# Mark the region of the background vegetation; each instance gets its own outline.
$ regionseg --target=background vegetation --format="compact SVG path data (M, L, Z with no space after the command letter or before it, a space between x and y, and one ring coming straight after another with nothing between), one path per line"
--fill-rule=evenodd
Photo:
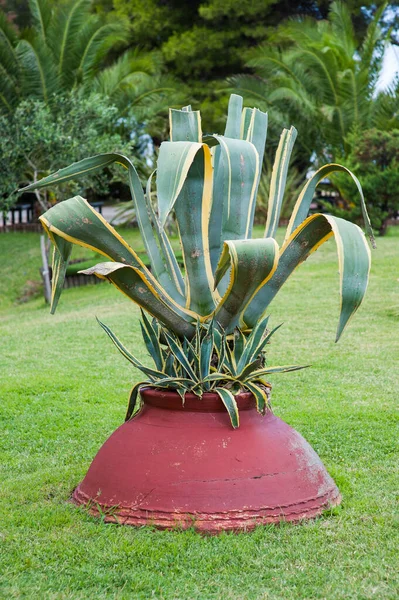
M300 130L286 202L291 202L308 170L328 161L337 161L351 166L357 141L374 128L386 132L399 128L398 100L399 82L394 81L389 89L381 90L378 84L387 45L398 43L399 10L395 3L352 0L345 2L325 0L286 1L282 0L196 0L189 3L179 0L30 0L1 0L0 5L0 107L7 139L12 135L14 140L6 155L6 161L14 151L17 172L0 169L0 209L17 199L9 196L13 183L34 176L25 151L24 135L13 131L23 129L26 119L37 133L43 126L43 110L62 127L63 115L57 115L60 96L81 104L80 114L86 110L85 103L98 104L98 113L110 107L106 123L102 120L99 132L110 150L124 151L133 156L140 169L147 172L151 165L151 155L167 135L167 110L169 106L179 107L189 102L202 110L204 131L222 130L229 92L233 90L242 94L246 103L269 111L269 132L264 171L269 172L281 129L293 124ZM83 136L75 133L80 124L78 117L71 129L71 146L58 156L43 156L38 177L70 161L69 154L79 158L77 149ZM117 171L103 175L102 182L82 181L79 187L83 195L104 193L111 180L123 182L123 173ZM387 218L397 213L390 185L389 210L375 207L375 226L384 234ZM339 191L352 219L357 220L358 207L350 207L350 190L340 185L339 177L330 182ZM41 110L33 111L27 102L41 101ZM369 205L376 203L375 194L367 196ZM262 189L267 192L266 178Z

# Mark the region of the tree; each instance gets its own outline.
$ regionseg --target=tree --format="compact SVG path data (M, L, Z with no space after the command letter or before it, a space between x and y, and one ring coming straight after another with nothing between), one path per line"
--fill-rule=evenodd
M344 3L336 1L331 4L328 20L318 20L306 17L287 21L269 38L268 43L252 50L247 65L254 70L255 76L244 75L231 78L230 83L238 93L243 93L249 102L256 102L262 109L270 109L280 123L295 124L299 130L304 150L309 160L314 152L323 160L335 160L339 156L347 157L351 149L348 135L352 132L371 128L381 116L375 101L377 81L381 71L384 48L388 34L382 31L379 23L384 7L382 6L368 27L363 41L359 43L356 38L349 7Z
M104 19L90 14L90 0L75 0L65 3L60 3L55 7L47 0L30 0L29 4L31 13L32 27L22 31L19 35L7 21L4 14L0 14L0 66L3 75L0 86L0 100L3 111L10 112L25 98L32 97L40 99L47 103L51 102L55 95L81 85L86 85L95 78L97 72L112 48L126 39L127 32L126 27L120 19Z
M350 140L352 150L347 160L347 166L357 174L362 185L367 202L372 223L381 235L385 234L389 220L399 215L399 128L391 131L380 131L376 129L371 129L359 135L353 135ZM354 187L346 178L337 177L336 182L342 195L347 202L345 209L341 211L333 211L338 215L354 221L361 219L361 210L359 205L353 205L353 198L357 197Z
M114 9L118 16L129 19L130 25L130 44L140 46L150 51L159 51L163 57L167 71L189 86L191 101L201 107L204 122L211 133L223 126L223 116L227 108L229 94L223 83L226 77L239 73L250 73L246 63L248 50L266 42L286 17L304 15L318 19L326 18L332 0L192 0L188 2L183 0L95 0L95 6L101 14ZM374 14L375 8L382 1L360 0L348 0L347 4L356 21L357 28L363 30Z
M162 77L161 72L162 63L159 56L133 48L115 60L118 52L124 50L128 39L129 29L127 22L113 13L106 15L91 14L91 0L70 0L54 3L49 0L29 0L32 26L19 33L7 19L5 13L0 13L0 111L10 115L22 100L29 98L37 98L50 105L58 95L77 89L87 96L94 91L107 96L111 102L123 109L125 115L137 108L138 118L148 120L158 116L161 104L164 112L169 102L174 105L177 87L172 77Z
M133 151L139 159L137 150L120 135L116 129L118 110L102 97L94 94L84 98L75 92L64 96L57 96L51 109L43 100L31 99L21 102L12 116L0 115L0 191L0 211L5 210L16 200L16 196L12 194L16 188L37 180L68 163L77 161L85 156L103 152L117 151L131 155ZM46 209L57 200L62 200L79 193L107 194L112 176L120 180L125 177L121 169L115 168L105 173L83 177L78 183L68 182L58 189L56 196L49 196L46 192L36 193L42 209Z
M326 17L331 0L201 0L192 0L188 3L184 0L114 0L113 5L117 14L130 19L131 40L150 49L156 48L161 50L169 68L178 76L209 81L219 77L225 77L241 71L245 64L245 51L269 38L272 31L285 18L295 15L305 15L320 19ZM366 13L361 7L379 4L370 1L350 0L347 4L349 9L359 21L368 21L374 12ZM104 10L104 2L97 0L100 6Z

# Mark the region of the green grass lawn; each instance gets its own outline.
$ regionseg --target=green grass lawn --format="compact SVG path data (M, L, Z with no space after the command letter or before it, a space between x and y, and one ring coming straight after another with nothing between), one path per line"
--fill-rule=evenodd
M373 253L373 264L369 290L365 301L338 345L333 344L339 305L337 265L334 242L330 241L297 270L270 307L272 325L285 322L270 346L269 363L312 363L312 369L272 377L274 412L300 431L318 452L343 494L343 506L313 521L302 524L260 527L249 534L202 537L194 532L161 532L148 528L136 529L101 523L67 502L73 488L80 482L100 445L124 419L128 390L139 377L96 324L95 314L140 355L145 356L138 325L138 309L107 283L64 291L56 316L51 316L40 295L23 304L16 303L27 280L39 280L40 259L38 234L0 234L1 277L0 290L0 598L103 599L285 599L398 599L398 572L399 520L398 515L399 271L399 229L391 229ZM136 231L125 232L130 242L138 244ZM84 250L76 250L74 257L87 256Z

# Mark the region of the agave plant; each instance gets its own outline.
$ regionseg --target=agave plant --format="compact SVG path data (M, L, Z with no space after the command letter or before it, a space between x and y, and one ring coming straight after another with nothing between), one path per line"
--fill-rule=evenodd
M281 249L275 239L283 199L289 161L296 136L295 128L283 130L271 175L269 202L264 238L252 239L254 213L267 132L267 114L255 109L243 108L241 96L231 95L224 135L202 135L200 112L187 108L170 111L170 141L161 144L156 172L157 211L150 201L154 173L149 179L145 194L133 163L124 156L115 153L98 155L73 164L24 189L31 190L65 181L116 162L126 168L138 223L152 268L147 269L137 254L105 220L79 195L52 207L40 219L54 245L52 309L54 313L62 289L65 271L73 244L89 247L109 259L84 272L107 280L154 317L180 339L191 339L196 335L196 322L208 323L212 320L229 335L237 327L244 332L251 331L264 316L270 303L294 269L333 235L336 241L340 271L341 308L336 338L338 340L350 318L361 304L367 286L370 264L370 252L362 230L356 225L339 218L323 214L308 215L310 204L317 184L333 171L343 171L353 178L359 191L366 227L372 240L372 233L360 185L355 176L342 165L328 164L318 170L306 183L295 204ZM178 228L184 262L184 275L178 264L165 230L167 219L173 211Z
M147 386L157 389L172 389L177 391L184 402L185 394L190 391L200 397L207 392L217 393L228 411L233 428L239 427L239 414L235 394L243 390L249 391L254 395L258 412L264 415L268 407L271 385L262 378L269 374L299 370L306 367L300 366L288 366L266 367L266 356L265 349L271 337L280 326L268 331L267 326L269 317L260 320L249 335L245 336L243 332L237 328L232 336L227 336L218 326L214 319L205 326L197 321L194 335L191 341L186 338L182 341L175 334L164 327L154 318L152 324L142 310L141 330L146 347L155 364L155 369L147 367L128 350L105 324L98 320L101 326L124 357L147 376L147 380L135 384L130 393L126 421L136 415L142 403L138 402L140 387Z

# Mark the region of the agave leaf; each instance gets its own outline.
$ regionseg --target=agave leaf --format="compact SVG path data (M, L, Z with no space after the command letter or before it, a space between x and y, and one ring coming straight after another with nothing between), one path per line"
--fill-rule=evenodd
M194 328L192 324L188 322L186 314L177 305L173 309L165 302L164 298L140 270L117 262L109 262L105 263L100 263L88 269L79 272L89 275L95 275L100 278L109 280L113 285L128 297L134 301L152 315L159 319L170 329L175 332L180 336L191 337L194 333Z
M44 227L49 236L49 237L53 244L52 273L52 289L50 309L51 314L54 314L61 294L63 289L65 279L66 271L71 253L72 249L72 244L53 232L49 231L45 224Z
M268 204L267 218L264 237L274 237L278 226L284 194L288 168L290 159L297 134L297 130L292 126L290 130L284 129L281 135L272 171Z
M271 278L277 267L278 261L278 245L274 239L239 240L225 242L223 250L215 276L215 285L217 285L231 264L230 283L214 313L218 323L229 333L238 325L240 318L247 306L258 291Z
M221 332L218 327L214 327L213 336L214 334L214 341L215 349L218 355L220 356L221 351L223 343L224 343L224 336Z
M267 114L255 109L245 108L242 112L242 97L232 94L230 97L226 127L224 136L213 136L220 144L213 148L214 170L213 201L209 231L210 249L212 268L215 272L224 240L251 238L257 191L258 188L267 132Z
M240 368L243 369L247 363L251 363L261 352L263 352L265 347L274 333L283 325L279 324L264 337L260 342L258 346L254 345L249 348L248 354L244 360L238 365L237 369L240 374Z
M212 322L207 333L203 338L200 350L199 361L199 367L200 379L203 380L209 374L212 355L214 344L213 326L213 322Z
M233 428L239 428L239 416L237 404L233 394L225 388L217 387L214 390L220 397L228 412Z
M203 381L208 382L224 381L222 382L230 381L236 381L236 377L234 377L225 373L222 373L219 372L215 373L211 373L205 377Z
M300 366L283 366L267 367L256 370L251 373L250 379L258 379L265 375L276 373L296 371L310 367L312 365L304 365Z
M332 172L342 172L346 173L352 178L355 183L359 193L362 212L366 231L374 248L376 247L371 225L367 211L361 186L359 181L355 175L347 168L339 164L331 163L319 168L308 181L301 192L295 205L286 232L285 243L293 232L306 218L309 212L311 202L316 188L319 183Z
M239 362L244 350L246 343L246 339L244 335L240 329L236 328L234 331L234 356L237 366Z
M238 373L237 378L242 382L246 381L247 380L251 380L253 371L258 371L261 367L262 366L258 359L255 356L252 361L247 363L244 367L240 373L237 368Z
M165 368L164 370L167 375L171 377L177 377L178 374L177 371L174 354L170 353L166 359L165 362Z
M253 382L247 381L241 383L243 386L255 396L257 410L260 414L265 415L268 404L268 398L266 392L262 388L262 387Z
M196 350L190 341L186 339L187 345L187 356L191 364L193 364L193 368L198 370L199 373L199 357L196 351Z
M282 325L283 324L279 324L268 333L264 338L259 346L255 349L253 354L250 355L250 360L254 360L256 356L259 356L264 350L265 346L269 343L270 339L274 334Z
M267 135L268 121L268 115L265 113L255 108L251 109L245 107L242 114L241 129L241 138L250 142L255 146L259 159L259 169L255 191L255 199L257 196L258 188L261 175L261 167L263 163L264 154ZM252 233L256 202L253 202L250 215L249 216L249 225L247 237L252 238Z
M158 380L150 385L153 387L162 387L164 388L176 386L181 386L188 390L193 386L194 382L190 379L182 377L167 377Z
M140 407L141 402L137 406L137 399L139 396L140 388L145 385L148 385L148 382L140 382L135 384L131 390L129 394L128 408L126 414L125 421L129 420L138 414Z
M202 142L201 118L200 111L192 111L190 106L190 110L181 110L170 109L169 112L170 134L170 142L183 141Z
M174 340L172 336L165 331L165 337L168 344L176 360L180 363L182 367L186 372L188 376L193 380L191 381L197 382L198 378L196 374L192 368L179 343Z
M269 316L267 316L260 319L256 324L252 330L250 334L244 349L243 353L240 358L237 368L239 373L247 363L252 361L253 357L259 354L258 348L262 342L266 333Z
M154 360L161 365L163 364L163 359L161 345L160 345L158 332L154 329L153 325L146 316L145 312L141 308L141 315L144 327L151 341ZM160 371L163 368L158 367Z
M143 339L149 355L153 358L153 354L154 352L152 343L148 334L142 323L140 321L140 326ZM156 364L157 368L159 368L158 364L157 366ZM161 369L162 371L162 366Z
M362 230L356 225L339 218L321 214L313 214L297 227L281 248L279 262L276 270L269 280L256 294L249 305L244 315L244 321L250 327L254 326L258 320L260 315L264 313L271 301L296 267L300 264L314 251L322 244L334 235L337 247L339 264L341 304L339 323L337 328L336 341L338 341L349 320L361 304L367 287L370 265L370 251Z
M251 216L253 212L256 200L256 193L260 166L258 153L254 144L248 141L214 135L213 137L220 145L213 149L214 161L213 196L209 230L209 244L212 269L215 271L224 241L248 238L252 225Z
M224 159L225 168L223 173L224 181L223 189L225 193L223 205L223 219L221 241L248 238L250 227L250 218L256 199L256 186L259 173L259 156L254 144L245 140L238 140L216 135L212 136L218 141L221 148L221 155ZM219 190L215 188L214 195L218 194Z
M180 306L162 287L134 251L112 227L81 197L77 196L56 205L39 218L53 241L56 235L68 242L92 249L115 261L135 267L141 274L158 296L168 305L180 314L185 314L187 319L197 318L195 314ZM61 292L61 284L58 284L57 293L54 297L57 301ZM53 303L53 312L57 304ZM60 280L54 280L54 285Z
M165 373L145 366L136 358L131 354L110 329L110 328L103 323L97 318L97 320L100 325L104 330L117 348L125 358L144 373L150 377L156 379L160 378L165 377Z
M144 272L148 271L144 264L136 253L125 241L85 199L78 195L52 207L39 218L48 234L56 234L68 242L89 248L113 260L141 268Z
M82 160L56 172L24 188L19 191L27 191L41 188L75 179L80 176L107 166L113 163L120 164L128 170L128 179L137 219L138 223L148 256L149 256L154 274L161 284L174 296L173 284L167 271L163 260L159 260L159 249L154 234L149 216L141 183L136 170L130 160L126 157L117 153L105 153ZM54 210L66 203L64 201L61 205L57 205L45 213L46 218L51 221L54 214ZM100 218L106 226L111 229L104 219ZM77 218L83 217L78 213ZM127 247L127 244L120 238L120 239ZM68 205L68 211L72 208ZM61 225L59 229L63 229Z
M160 147L158 159L157 178L157 191L160 223L162 228L164 227L168 216L172 210L187 177L188 172L194 160L197 153L203 148L203 144L195 142L182 141L176 142L163 142Z
M184 281L180 269L168 238L165 232L161 226L158 217L153 209L151 201L151 187L153 175L157 171L153 171L147 181L146 190L146 201L148 213L157 233L159 244L162 249L163 255L171 281L173 281L175 289L178 293L178 297L173 296L173 287L164 287L175 299L179 298L180 304L185 305L184 290ZM158 260L162 260L161 253Z
M212 173L211 154L208 146L204 145L201 151L198 151L190 167L174 205L175 214L180 236L186 273L186 307L201 315L209 314L215 307L218 295L214 292L214 282L210 259L208 234L212 197Z
M142 311L143 322L140 322L141 329L143 338L148 351L150 355L153 359L158 370L163 372L164 368L164 363L161 349L159 341L153 330L151 325L146 317Z
M224 357L224 361L227 367L229 372L235 377L237 374L237 366L235 361L234 354L226 340L226 342L224 345L224 351L225 349Z
M52 291L51 314L55 312L63 286L68 260L74 243L94 250L109 258L133 265L146 270L145 266L137 255L110 225L81 197L78 196L56 205L39 218L44 228L54 245Z
M239 95L231 94L229 99L228 110L228 114L226 123L224 136L231 138L240 139L241 129L241 118L242 114L243 98Z

